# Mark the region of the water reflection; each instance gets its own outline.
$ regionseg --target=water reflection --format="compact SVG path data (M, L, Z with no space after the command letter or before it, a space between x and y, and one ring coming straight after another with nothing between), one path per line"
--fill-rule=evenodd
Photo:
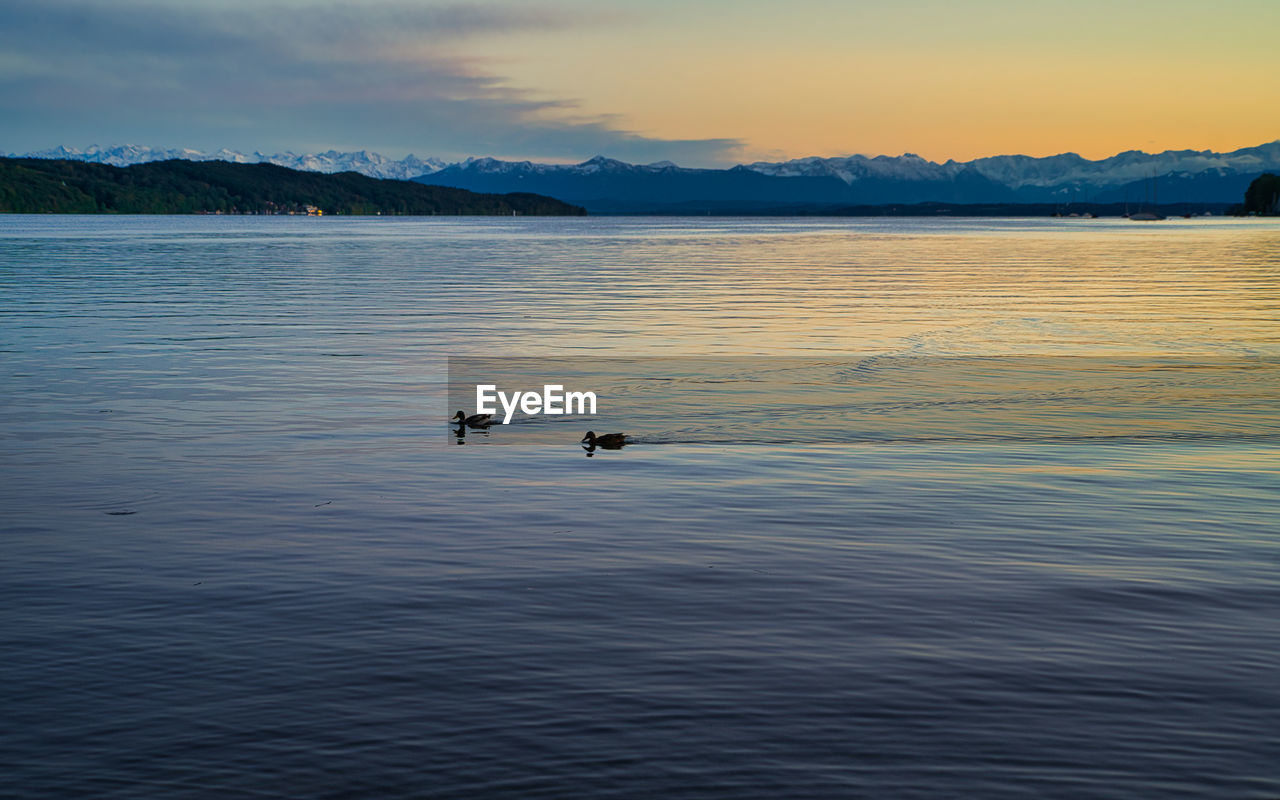
M0 595L7 724L0 731L8 787L29 798L112 795L301 796L466 797L1114 797L1190 796L1280 796L1275 740L1277 446L1269 436L1280 342L1280 227L1271 222L1175 222L1146 230L1109 222L962 220L349 220L0 217L0 312L5 388L0 410ZM562 359L631 403L632 419L447 429L445 354ZM622 453L573 449L586 428L635 434ZM457 447L547 434L552 445ZM611 358L667 359L662 376Z

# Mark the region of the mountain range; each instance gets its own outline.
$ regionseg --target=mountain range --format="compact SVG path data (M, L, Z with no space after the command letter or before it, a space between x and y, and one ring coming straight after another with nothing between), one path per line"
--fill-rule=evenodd
M406 180L437 171L449 165L437 159L420 159L412 154L398 161L370 151L342 152L332 150L316 154L296 154L289 152L268 155L258 151L249 154L225 149L202 151L185 148L163 148L133 145L102 147L95 145L83 150L61 146L25 154L21 157L83 161L123 167L136 164L177 159L192 161L224 161L243 164L267 163L303 171L326 173L355 172L372 178Z
M1070 153L1040 158L1010 155L937 163L909 153L900 156L805 158L781 162L757 162L724 169L691 169L665 161L641 166L599 156L576 165L475 158L451 164L438 159L410 157L395 160L368 151L309 154L247 154L226 150L209 152L128 146L77 150L62 147L32 154L28 157L72 159L119 165L174 158L273 164L317 172L356 172L373 177L392 178L487 193L529 192L555 197L599 213L784 213L871 204L946 203L1152 203L1238 203L1249 183L1262 172L1280 172L1280 140L1226 153L1186 150L1151 154L1133 150L1095 161Z

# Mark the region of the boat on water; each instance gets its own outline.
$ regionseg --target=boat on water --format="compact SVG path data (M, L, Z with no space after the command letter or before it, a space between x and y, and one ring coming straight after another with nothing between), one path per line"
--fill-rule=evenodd
M1157 178L1153 175L1150 180L1151 204L1143 208L1139 211L1127 216L1131 221L1155 221L1167 219L1164 215L1160 214L1158 210L1158 187Z

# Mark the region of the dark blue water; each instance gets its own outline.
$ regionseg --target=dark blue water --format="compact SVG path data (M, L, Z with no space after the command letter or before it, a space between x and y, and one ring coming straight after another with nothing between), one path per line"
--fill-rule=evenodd
M828 421L831 443L683 442L675 434L585 459L575 440L495 447L451 445L442 425L444 356L513 354L583 359L628 356L947 359L995 354L1036 359L1035 389L1076 359L1266 366L1280 353L1280 228L1262 223L1177 223L1164 227L987 221L464 221L36 218L0 217L0 347L6 387L0 412L0 688L0 793L18 797L535 797L1272 798L1280 795L1280 453L1261 394L1270 374L1231 369L1217 392L1175 392L1156 420L1169 435L1047 441L1032 435L875 441L848 434L856 416ZM732 410L709 405L666 430L733 429ZM1085 430L1097 396L1086 392L1052 412Z

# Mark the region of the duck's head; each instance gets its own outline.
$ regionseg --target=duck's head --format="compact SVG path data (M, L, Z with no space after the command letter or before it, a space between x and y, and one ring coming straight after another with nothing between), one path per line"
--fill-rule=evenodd
M459 410L456 414L452 419L460 422L465 420L466 416L464 411Z
M588 431L585 435L580 441L584 443L589 443L593 442L596 437L595 433L592 431Z

